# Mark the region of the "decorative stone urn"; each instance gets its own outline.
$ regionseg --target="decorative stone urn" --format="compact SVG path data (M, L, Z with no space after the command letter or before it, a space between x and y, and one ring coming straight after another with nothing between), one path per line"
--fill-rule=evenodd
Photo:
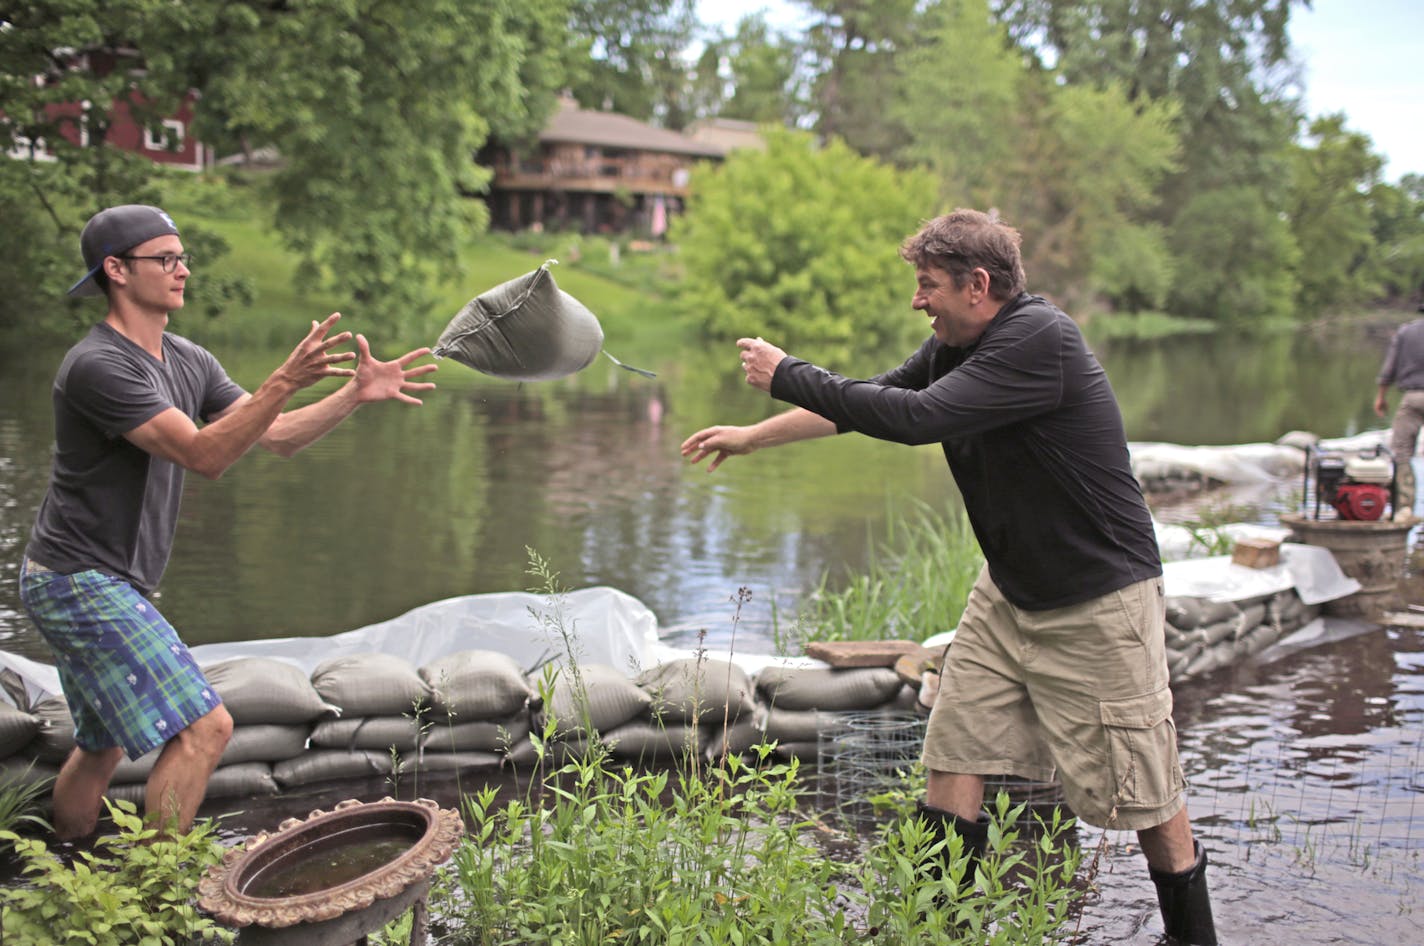
M1400 607L1399 582L1403 576L1408 550L1408 534L1421 521L1411 515L1403 514L1392 520L1364 521L1342 520L1314 520L1298 514L1287 514L1280 517L1281 524L1291 529L1290 541L1329 548L1343 572L1360 583L1361 590L1349 596L1326 603L1322 609L1328 615L1379 622L1386 612Z
M200 881L198 905L226 925L240 929L237 942L245 946L260 944L301 944L305 946L351 946L414 906L417 918L412 927L411 944L425 943L425 898L434 869L448 859L465 829L459 813L426 798L404 803L387 797L378 802L342 801L330 812L315 809L305 820L293 818L282 822L274 835L263 832L228 850Z

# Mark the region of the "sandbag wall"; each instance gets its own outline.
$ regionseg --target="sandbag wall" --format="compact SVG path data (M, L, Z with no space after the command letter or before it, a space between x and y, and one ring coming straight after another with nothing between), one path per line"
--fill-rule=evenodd
M267 658L237 658L203 668L235 721L234 734L209 785L210 798L271 795L322 782L420 772L487 769L531 764L536 758L529 734L553 718L555 759L581 754L592 730L617 759L645 762L673 759L692 748L714 758L724 753L747 754L756 744L775 743L778 757L815 758L827 714L873 711L913 713L918 693L890 667L769 666L753 676L729 661L691 657L661 664L633 677L614 667L594 664L553 674L524 672L509 655L487 650L470 650L442 656L418 668L397 655L370 653L331 659L308 675L291 663ZM1319 614L1290 590L1257 599L1223 604L1189 596L1167 598L1167 655L1173 683L1250 658ZM63 696L55 693L27 706L12 688L0 703L0 783L52 778L74 746L73 723ZM159 754L157 750L137 760L123 760L114 776L111 795L141 803L145 782Z
M533 758L529 739L531 689L519 667L507 655L486 651L468 651L442 657L418 669L396 655L373 653L339 658L320 664L310 676L291 663L267 658L241 658L203 667L234 721L234 733L209 784L209 798L272 795L315 783L420 770L433 772L460 767L497 767L508 757ZM12 689L9 702L0 698L0 784L10 781L32 782L53 777L74 746L74 723L63 695L51 694L30 706L20 706ZM111 782L110 796L142 803L145 782L161 751L156 750L136 760L123 759Z
M269 658L241 658L203 667L234 720L234 734L209 784L208 798L272 795L334 780L529 765L537 759L529 733L552 722L555 760L582 754L592 731L616 759L648 763L673 759L692 748L713 758L725 751L743 754L759 743L776 741L779 757L814 757L824 714L857 711L913 712L916 693L892 668L770 667L753 677L728 660L688 658L661 664L634 677L604 664L525 674L512 658L494 651L465 651L438 658L418 668L396 655L371 653L333 659L318 666L309 677L293 664ZM62 694L21 707L0 698L0 783L51 779L74 746L73 722ZM110 795L142 805L144 784L160 753L156 750L137 760L123 760L112 781Z
M1166 645L1170 679L1174 683L1230 666L1255 655L1316 618L1320 612L1320 605L1306 605L1293 588L1269 595L1233 602L1214 602L1204 598L1169 596L1166 601Z

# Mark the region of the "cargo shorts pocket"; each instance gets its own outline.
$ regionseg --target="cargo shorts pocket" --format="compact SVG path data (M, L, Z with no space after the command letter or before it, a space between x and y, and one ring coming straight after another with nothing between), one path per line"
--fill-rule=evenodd
M1164 688L1152 693L1128 699L1099 702L1100 716L1108 744L1108 760L1113 782L1113 805L1135 809L1156 809L1170 804L1185 787L1177 754L1175 726L1171 718L1172 696L1170 689Z

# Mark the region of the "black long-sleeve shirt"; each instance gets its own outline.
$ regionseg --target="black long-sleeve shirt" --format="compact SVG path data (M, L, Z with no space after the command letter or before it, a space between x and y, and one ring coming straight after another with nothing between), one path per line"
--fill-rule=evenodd
M1004 305L973 346L952 348L931 337L901 366L867 381L848 379L795 358L784 358L772 378L771 395L830 419L838 428L904 444L941 443L994 581L1009 601L1027 610L1045 610L1080 603L1162 573L1153 523L1131 466L1121 414L1105 373L1072 320L1044 299L1024 293Z

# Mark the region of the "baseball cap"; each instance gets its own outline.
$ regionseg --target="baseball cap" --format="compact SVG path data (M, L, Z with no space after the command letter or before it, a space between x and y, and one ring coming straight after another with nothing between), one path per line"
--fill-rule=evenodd
M94 278L101 268L106 257L119 255L146 241L162 235L178 234L179 230L171 217L161 209L153 206L132 204L111 207L101 211L89 219L81 233L81 249L88 272L67 291L69 296L100 296L104 294Z

